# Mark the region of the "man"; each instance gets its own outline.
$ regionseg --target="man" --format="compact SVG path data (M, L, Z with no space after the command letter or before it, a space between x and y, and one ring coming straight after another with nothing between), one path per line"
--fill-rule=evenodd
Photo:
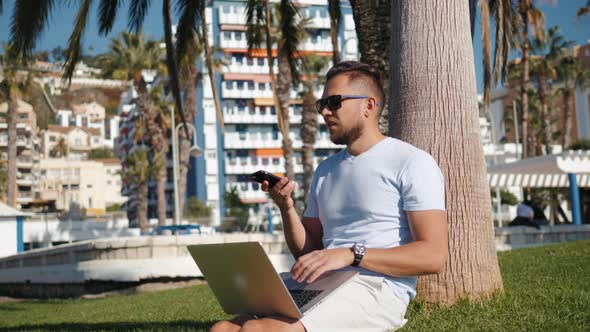
M378 121L383 108L384 94L379 75L367 65L356 62L341 62L329 70L322 98L317 101L316 108L324 119L334 143L346 145L346 149L323 161L316 170L302 221L296 213L291 196L296 184L285 177L270 189L266 180L261 189L267 191L281 210L285 237L290 250L297 260L290 272L296 281L311 283L324 273L331 270L356 269L361 273L298 321L282 317L255 317L239 316L232 320L217 323L211 331L384 331L402 327L408 302L415 296L416 276L439 272L445 264L448 252L446 215L444 201L444 182L439 167L429 154L399 140L383 136L378 129Z

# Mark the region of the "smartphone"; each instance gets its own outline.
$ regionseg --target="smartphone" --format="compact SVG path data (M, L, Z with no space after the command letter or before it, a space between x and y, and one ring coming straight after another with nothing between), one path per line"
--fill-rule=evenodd
M250 175L251 180L256 182L261 183L266 180L269 184L270 189L271 188L278 183L281 179L281 178L268 172L263 170L260 170Z

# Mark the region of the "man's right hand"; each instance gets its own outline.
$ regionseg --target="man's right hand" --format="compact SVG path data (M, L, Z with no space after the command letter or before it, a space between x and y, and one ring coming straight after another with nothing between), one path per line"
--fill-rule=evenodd
M295 188L295 182L290 180L286 177L282 177L280 181L270 189L268 181L263 181L261 186L263 191L268 192L273 200L278 206L280 210L286 212L294 206L293 198L292 200L291 195Z

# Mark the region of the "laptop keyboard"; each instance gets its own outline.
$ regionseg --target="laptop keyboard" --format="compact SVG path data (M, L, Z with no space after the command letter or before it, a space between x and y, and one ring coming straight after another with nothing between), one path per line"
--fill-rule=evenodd
M298 308L302 307L313 299L321 293L322 293L322 290L310 290L294 289L290 289L289 292L292 297Z

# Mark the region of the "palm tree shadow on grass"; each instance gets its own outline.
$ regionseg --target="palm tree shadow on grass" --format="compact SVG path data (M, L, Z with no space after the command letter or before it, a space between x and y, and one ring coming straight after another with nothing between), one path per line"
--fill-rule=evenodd
M208 331L216 321L198 321L182 320L173 322L147 322L143 323L123 322L97 323L65 323L47 324L25 325L17 327L0 328L0 332L27 331L68 331L72 332L77 331L161 331Z

